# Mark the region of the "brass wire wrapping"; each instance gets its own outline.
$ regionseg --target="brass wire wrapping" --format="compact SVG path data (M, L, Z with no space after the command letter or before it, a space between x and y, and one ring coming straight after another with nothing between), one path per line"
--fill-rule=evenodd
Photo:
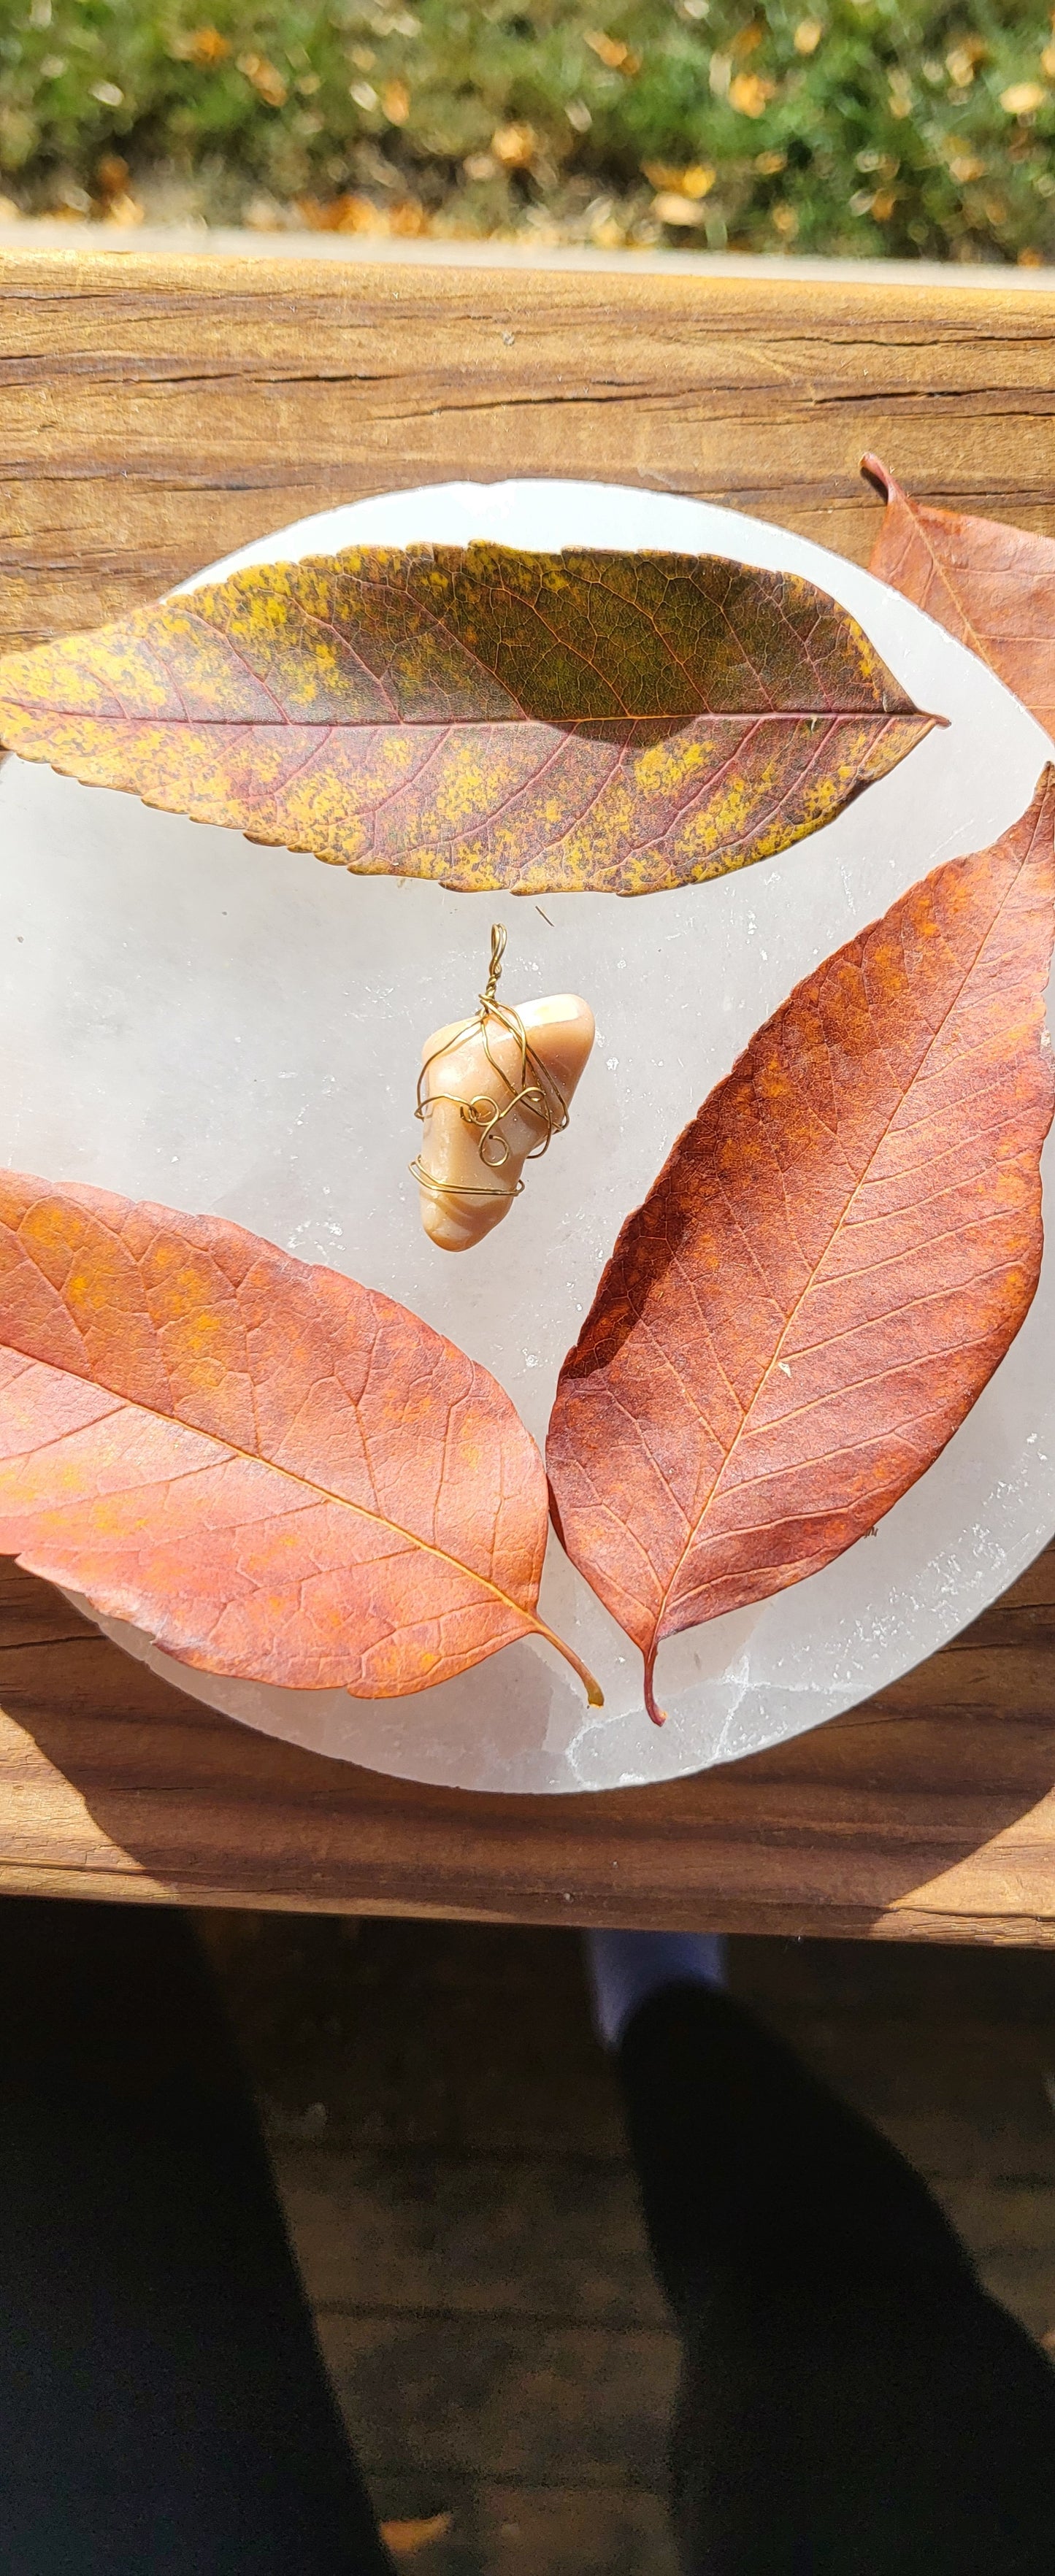
M502 1121L519 1108L539 1120L544 1132L539 1143L526 1153L524 1160L536 1160L546 1153L554 1135L562 1133L569 1123L569 1109L553 1077L532 1052L520 1014L497 1000L497 990L508 936L503 925L492 925L489 975L475 1015L443 1046L435 1049L422 1065L417 1088L416 1119L423 1123L433 1102L444 1101L458 1108L463 1123L478 1132L477 1152L486 1171L500 1172L513 1150L503 1130ZM457 1094L425 1091L429 1069L445 1055L454 1054L476 1030L480 1033L487 1060L508 1097L501 1101L487 1092L466 1101ZM417 1156L409 1168L416 1180L437 1199L514 1199L526 1186L521 1178L511 1187L455 1184L438 1180ZM491 1022L515 1039L519 1053L518 1081L511 1081L493 1054L489 1034Z

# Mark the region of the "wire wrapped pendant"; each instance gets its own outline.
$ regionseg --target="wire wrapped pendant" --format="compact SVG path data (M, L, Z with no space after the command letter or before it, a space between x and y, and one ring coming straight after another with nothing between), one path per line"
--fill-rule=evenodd
M568 1123L570 1101L594 1043L594 1019L588 1005L577 996L559 995L513 1008L497 998L507 934L501 924L492 927L489 976L474 1016L438 1029L425 1044L415 1114L426 1130L421 1154L410 1167L420 1186L422 1223L429 1237L443 1250L467 1249L500 1223L523 1188L523 1164L540 1158Z

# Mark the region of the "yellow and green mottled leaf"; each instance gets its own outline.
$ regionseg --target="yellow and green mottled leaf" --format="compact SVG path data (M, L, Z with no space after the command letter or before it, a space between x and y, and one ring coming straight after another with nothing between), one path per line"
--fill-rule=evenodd
M544 555L479 543L469 547L353 548L333 557L257 566L79 636L0 660L0 743L86 782L134 791L148 803L363 872L415 875L466 891L642 893L698 881L766 857L817 829L908 754L930 728L848 614L806 580L709 556L576 550Z

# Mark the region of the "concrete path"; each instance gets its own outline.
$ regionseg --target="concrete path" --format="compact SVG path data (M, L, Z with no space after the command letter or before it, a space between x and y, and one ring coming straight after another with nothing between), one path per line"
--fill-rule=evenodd
M1055 290L1055 269L871 259L854 260L670 250L611 251L497 240L400 240L382 236L320 233L301 228L268 232L192 224L132 227L76 220L28 219L0 224L0 251L58 250L81 255L86 249L128 256L139 254L233 256L429 266L645 272L724 277L772 276L798 282L851 282L864 286L889 284L1001 289L1026 292Z

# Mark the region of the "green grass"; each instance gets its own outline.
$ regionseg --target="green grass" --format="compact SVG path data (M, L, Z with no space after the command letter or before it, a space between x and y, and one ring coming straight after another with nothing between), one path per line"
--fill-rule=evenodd
M214 221L289 219L362 228L638 244L1013 261L1055 260L1055 46L1049 14L1034 1L770 0L753 9L724 0L495 0L473 7L428 0L390 7L358 0L172 0L155 12L125 0L0 0L0 192L24 212L202 214Z

